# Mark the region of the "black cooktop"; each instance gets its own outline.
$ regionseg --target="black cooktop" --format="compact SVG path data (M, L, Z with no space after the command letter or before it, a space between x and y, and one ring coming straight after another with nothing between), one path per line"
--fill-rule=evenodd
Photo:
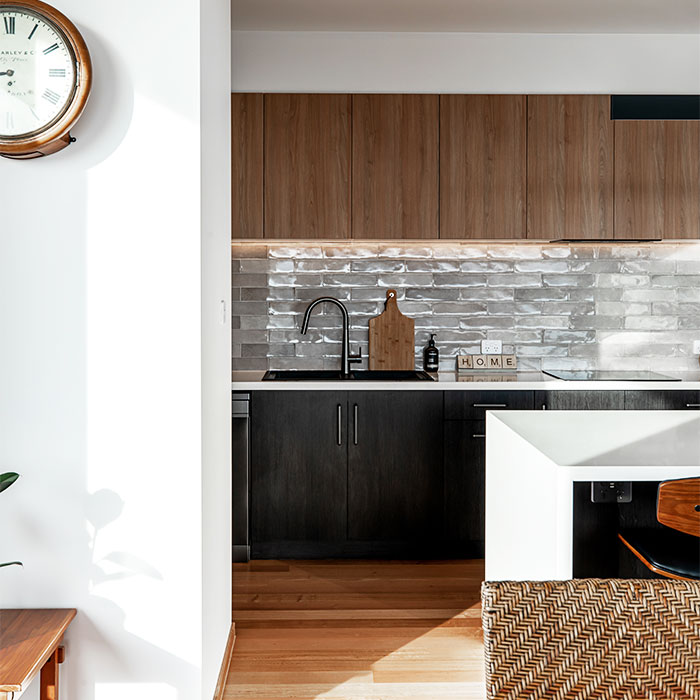
M543 373L556 378L571 381L681 381L680 379L649 371L592 371L543 370Z

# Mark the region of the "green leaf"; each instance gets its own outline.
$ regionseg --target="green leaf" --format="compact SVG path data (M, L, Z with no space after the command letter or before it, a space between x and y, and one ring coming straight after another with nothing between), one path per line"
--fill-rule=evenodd
M1 568L14 565L23 566L22 562L16 561L12 562L0 563L0 568Z
M8 488L19 478L19 474L12 472L0 474L0 493Z

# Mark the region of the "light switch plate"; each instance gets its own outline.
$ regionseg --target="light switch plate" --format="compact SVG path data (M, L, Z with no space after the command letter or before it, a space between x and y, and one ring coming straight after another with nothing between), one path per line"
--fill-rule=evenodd
M693 341L693 354L696 355L700 355L700 340L697 340Z
M500 355L502 352L502 340L481 340L481 346L482 354L487 355Z

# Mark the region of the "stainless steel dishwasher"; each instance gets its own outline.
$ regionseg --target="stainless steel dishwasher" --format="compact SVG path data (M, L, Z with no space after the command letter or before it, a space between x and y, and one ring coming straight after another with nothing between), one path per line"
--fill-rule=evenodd
M232 488L233 562L247 562L250 558L249 527L249 495L250 473L250 394L244 393L232 393Z

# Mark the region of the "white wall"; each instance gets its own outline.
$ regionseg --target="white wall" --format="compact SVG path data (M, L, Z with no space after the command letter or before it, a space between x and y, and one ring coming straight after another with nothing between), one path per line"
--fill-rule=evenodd
M231 623L232 585L231 554L232 550L231 513L231 393L230 389L231 363L231 330L230 313L231 281L230 226L231 218L230 81L230 0L202 2L201 15L203 47L201 65L201 122L202 168L201 176L202 316L202 415L203 437L202 452L203 644L203 699L212 697Z
M351 32L264 32L234 31L232 46L232 90L237 91L495 93L700 93L700 35L570 34L491 34Z
M228 60L217 65L210 57L228 55L227 0L127 0L119 4L64 0L60 9L78 24L91 50L95 72L94 90L84 117L73 132L78 142L50 158L25 162L0 161L0 327L0 471L15 470L23 476L0 500L0 559L22 558L25 569L0 569L0 607L77 607L80 614L67 635L67 663L62 667L64 700L190 700L211 695L230 618L230 597L221 593L229 584L228 505L212 504L212 487L225 489L229 477L228 326L219 324L219 299L228 299L228 259L227 162L213 151L212 144L229 151L226 113L213 117L208 110L227 104ZM219 180L220 192L202 191L204 173Z

